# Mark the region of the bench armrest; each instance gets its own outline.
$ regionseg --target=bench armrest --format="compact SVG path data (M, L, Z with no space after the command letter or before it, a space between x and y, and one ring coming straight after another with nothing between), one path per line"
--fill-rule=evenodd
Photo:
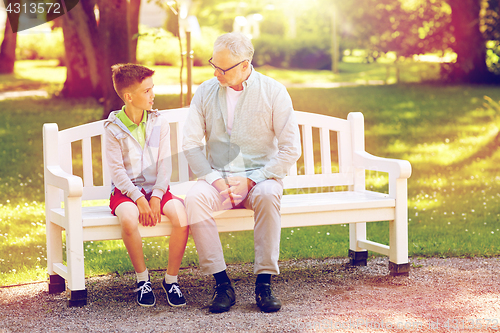
M397 179L406 179L410 177L412 172L411 165L408 161L404 160L384 158L378 157L370 154L364 151L355 151L353 158L354 167L358 168L362 168L375 171L386 172Z
M68 197L81 197L83 193L83 183L81 178L77 176L70 174L66 172L59 166L50 166L46 168L45 179L46 185L50 185L63 190Z

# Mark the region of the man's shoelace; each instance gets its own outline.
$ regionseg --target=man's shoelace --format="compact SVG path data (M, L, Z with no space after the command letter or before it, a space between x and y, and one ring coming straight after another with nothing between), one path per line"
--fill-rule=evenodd
M177 294L179 298L183 296L181 291L179 287L175 284L173 284L169 291L169 293L175 293Z
M270 296L272 295L272 291L270 287L264 287L259 290L259 295L262 297L266 296Z
M215 300L215 298L220 297L227 296L226 290L220 287L216 286L214 292L214 294L212 300Z
M134 292L142 291L141 292L140 299L142 299L142 296L145 294L152 292L152 290L151 283L148 281L141 286L134 290Z

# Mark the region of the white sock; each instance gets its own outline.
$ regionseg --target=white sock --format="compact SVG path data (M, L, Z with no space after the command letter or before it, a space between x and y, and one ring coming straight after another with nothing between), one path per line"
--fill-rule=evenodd
M177 283L178 279L177 281L177 275L173 276L166 273L165 276L165 281L168 285L169 284Z
M146 270L144 272L140 273L136 272L137 281L138 283L142 281L149 281L149 273L147 267Z

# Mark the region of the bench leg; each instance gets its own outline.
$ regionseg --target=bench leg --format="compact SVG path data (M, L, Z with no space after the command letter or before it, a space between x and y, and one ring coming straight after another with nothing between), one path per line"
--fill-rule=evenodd
M349 250L350 265L355 266L366 266L367 264L368 252L367 250L361 251L354 251L350 249Z
M396 200L395 215L395 219L389 222L389 244L390 248L389 253L389 269L391 275L408 275L410 270L410 266L408 258L408 219L407 196L407 179L397 179L391 184L396 188L389 192L397 193Z
M405 275L403 276L407 276L409 275L410 267L410 263L396 264L390 261L389 262L389 267L390 275L394 276Z
M48 272L49 276L48 287L49 294L54 294L64 292L66 289L66 282L64 278L54 272L53 267L54 263L63 263L62 240L62 228L56 225L49 221L48 220L46 225L47 251L47 264Z
M359 247L357 241L360 240L366 240L366 225L365 221L360 223L353 223L349 224L349 252L350 264L353 266L367 266L368 251Z
M49 293L50 294L54 294L63 292L66 290L66 286L65 279L60 276L56 274L54 275L49 275L48 289Z
M84 290L70 290L70 296L68 300L68 306L70 307L83 306L87 305L87 289L82 289Z
M67 268L68 274L67 281L69 290L76 295L82 293L86 289L85 284L84 250L83 239L82 219L81 214L81 198L65 198L65 205L68 207L66 211L69 226L66 230L66 246ZM76 296L71 299L79 300L81 296Z

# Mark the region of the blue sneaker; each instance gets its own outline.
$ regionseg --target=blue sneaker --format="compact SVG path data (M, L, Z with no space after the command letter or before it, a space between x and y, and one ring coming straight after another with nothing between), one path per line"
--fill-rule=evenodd
M165 279L163 279L162 284L162 286L166 294L168 303L172 306L175 307L180 307L185 305L186 303L185 297L183 295L179 287L178 283L168 284L165 281Z
M156 301L155 298L150 281L142 281L138 283L138 288L133 291L138 293L137 294L137 303L141 306L146 307L150 307L154 306Z

